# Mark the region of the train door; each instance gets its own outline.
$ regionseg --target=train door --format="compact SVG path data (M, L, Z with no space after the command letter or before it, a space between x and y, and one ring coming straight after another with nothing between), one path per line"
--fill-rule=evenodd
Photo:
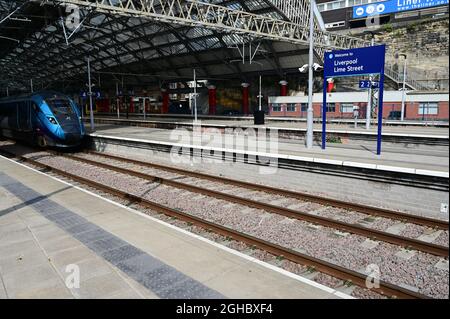
M18 102L18 120L19 130L26 132L32 131L31 130L30 111L30 104L28 101Z

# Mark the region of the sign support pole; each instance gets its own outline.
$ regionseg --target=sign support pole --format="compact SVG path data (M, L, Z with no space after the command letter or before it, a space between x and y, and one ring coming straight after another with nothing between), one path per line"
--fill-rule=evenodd
M327 116L327 90L327 77L324 77L323 90L323 96L322 115L322 149L325 150L326 148L326 138L327 122L326 124Z
M89 97L89 101L90 119L90 125L92 133L94 131L95 131L94 117L93 112L93 105L92 92L91 73L90 61L90 57L88 56L87 62L88 68L88 75Z
M384 82L384 67L382 71L380 74L380 81L379 96L378 101L379 105L378 112L378 126L377 145L377 155L381 155L382 143L382 135L383 115L383 102Z

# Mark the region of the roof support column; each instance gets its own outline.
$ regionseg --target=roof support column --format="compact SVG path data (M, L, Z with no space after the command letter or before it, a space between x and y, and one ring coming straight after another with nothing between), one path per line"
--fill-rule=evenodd
M280 92L280 96L287 96L288 94L288 82L284 80L283 80L278 83L281 85Z
M217 100L217 90L216 86L212 85L210 85L209 87L208 85L209 101L209 115L214 115L216 114Z

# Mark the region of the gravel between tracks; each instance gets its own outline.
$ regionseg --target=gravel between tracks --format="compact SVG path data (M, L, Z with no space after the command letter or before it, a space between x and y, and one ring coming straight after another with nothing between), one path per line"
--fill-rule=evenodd
M118 160L110 159L102 156L91 154L80 154L76 156L115 166L156 176L174 180L191 185L214 190L244 198L295 210L351 224L358 224L368 228L381 231L385 231L390 227L399 223L399 221L381 217L374 217L370 215L348 210L323 205L274 194L269 194L264 192L251 190L226 184L178 174ZM409 238L416 239L428 231L427 227L409 223L403 223L405 228L400 235ZM439 236L439 245L449 246L449 236Z
M314 257L333 262L347 268L364 273L367 266L373 264L379 266L381 273L381 279L397 285L404 285L418 288L419 292L436 298L448 298L448 270L442 270L435 267L441 258L420 252L416 252L407 260L395 255L401 250L397 246L381 242L373 249L367 249L360 245L367 241L365 237L354 235L344 235L336 234L336 230L323 227L316 228L305 222L290 219L258 210L249 208L200 195L149 182L141 179L102 169L59 157L51 156L38 157L45 154L33 154L39 161L55 167L140 196L167 206L178 209L196 216L234 229L302 252Z

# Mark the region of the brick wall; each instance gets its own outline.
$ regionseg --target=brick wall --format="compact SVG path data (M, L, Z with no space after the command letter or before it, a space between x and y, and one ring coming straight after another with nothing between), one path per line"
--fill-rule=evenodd
M438 102L438 115L431 114L427 115L419 114L419 102L407 102L405 105L405 118L411 120L422 120L426 119L445 120L449 120L449 102ZM271 106L270 111L270 116L287 117L293 117L306 118L308 112L304 111L301 111L301 104L296 104L295 112L288 112L286 103L281 105L282 110L279 112L274 112ZM387 102L383 104L383 118L387 120L392 111L401 111L401 102ZM353 118L353 112L343 113L341 111L341 103L335 103L335 107L334 112L327 112L328 118ZM366 118L366 111L367 103L353 103L359 106L359 118ZM318 118L321 117L321 113L322 103L313 103L314 111L314 117Z

